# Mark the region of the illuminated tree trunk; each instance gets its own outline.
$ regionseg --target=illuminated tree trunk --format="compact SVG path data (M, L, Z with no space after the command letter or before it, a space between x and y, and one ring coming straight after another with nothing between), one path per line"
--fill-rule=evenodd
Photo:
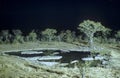
M91 58L92 56L95 61L95 57L94 46L93 38L94 34L91 34L89 42L90 46Z
M62 39L59 35L58 37L58 41L61 42L62 40Z
M92 34L91 33L89 42L90 48L90 50L93 50L94 47L93 44L94 46L93 39L94 34Z
M52 40L52 36L49 35L49 39L48 37L50 43Z

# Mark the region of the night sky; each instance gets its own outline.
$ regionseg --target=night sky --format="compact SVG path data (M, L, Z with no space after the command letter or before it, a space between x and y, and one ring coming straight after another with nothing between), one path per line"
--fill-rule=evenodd
M38 29L40 30L46 28L57 28L55 29L60 30L67 29L76 30L79 24L80 23L84 20L89 19L102 22L102 24L114 30L120 30L120 4L119 0L0 0L0 30L3 29L20 29L24 31L28 31L34 29Z

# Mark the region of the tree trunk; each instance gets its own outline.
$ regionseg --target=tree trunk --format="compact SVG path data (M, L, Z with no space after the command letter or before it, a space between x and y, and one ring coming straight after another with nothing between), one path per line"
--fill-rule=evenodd
M49 34L49 42L53 41L52 40L52 38Z
M58 36L58 41L61 42L62 40L60 36Z
M89 42L90 46L90 50L93 50L94 47L92 46L94 45L93 40L93 34L91 34Z
M95 33L91 34L90 39L90 49L91 55L95 61L95 54L94 49L94 45L93 38L94 34Z

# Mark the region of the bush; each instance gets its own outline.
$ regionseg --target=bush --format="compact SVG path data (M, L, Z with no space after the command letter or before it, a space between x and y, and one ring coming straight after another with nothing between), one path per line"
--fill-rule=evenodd
M30 41L34 42L32 41L37 41L37 35L33 29L32 32L31 31L27 37L29 39L26 39Z

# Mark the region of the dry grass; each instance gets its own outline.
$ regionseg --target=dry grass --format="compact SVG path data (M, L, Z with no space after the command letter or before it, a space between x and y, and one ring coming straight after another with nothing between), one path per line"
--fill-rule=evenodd
M22 44L17 43L19 44L1 44L0 47L0 51L4 51L17 50L15 51L20 50L30 50L28 49L32 50L36 50L42 48L52 48L65 49L76 49L80 48L76 45L71 44L62 42L26 42Z
M80 68L76 68L60 67L49 67L41 65L40 65L26 61L18 57L14 56L4 55L0 54L0 78L81 78L81 73L79 69ZM19 50L34 49L47 48L56 48L65 49L74 48L78 49L79 47L75 45L61 42L39 42L35 43L29 42L30 43L18 44L4 44L0 45L0 50L1 52L5 51L16 50L14 51ZM85 68L84 72L85 78L120 78L120 69L107 68L95 67L87 67L89 68ZM99 47L103 46L105 51L110 51L112 56L112 58L120 58L120 51L115 49L110 48L106 45L101 44L101 45L97 46ZM113 60L114 68L117 64L117 66L120 66L120 61L118 60Z
M59 67L49 67L41 65L35 64L34 62L34 64L30 62L23 60L18 57L5 55L6 56L0 56L0 78L81 78L81 74L79 70L79 68L75 68ZM118 71L113 69L108 69L97 67L94 67L90 68L86 68L85 71L85 78L118 78L120 77L120 73L118 69Z

